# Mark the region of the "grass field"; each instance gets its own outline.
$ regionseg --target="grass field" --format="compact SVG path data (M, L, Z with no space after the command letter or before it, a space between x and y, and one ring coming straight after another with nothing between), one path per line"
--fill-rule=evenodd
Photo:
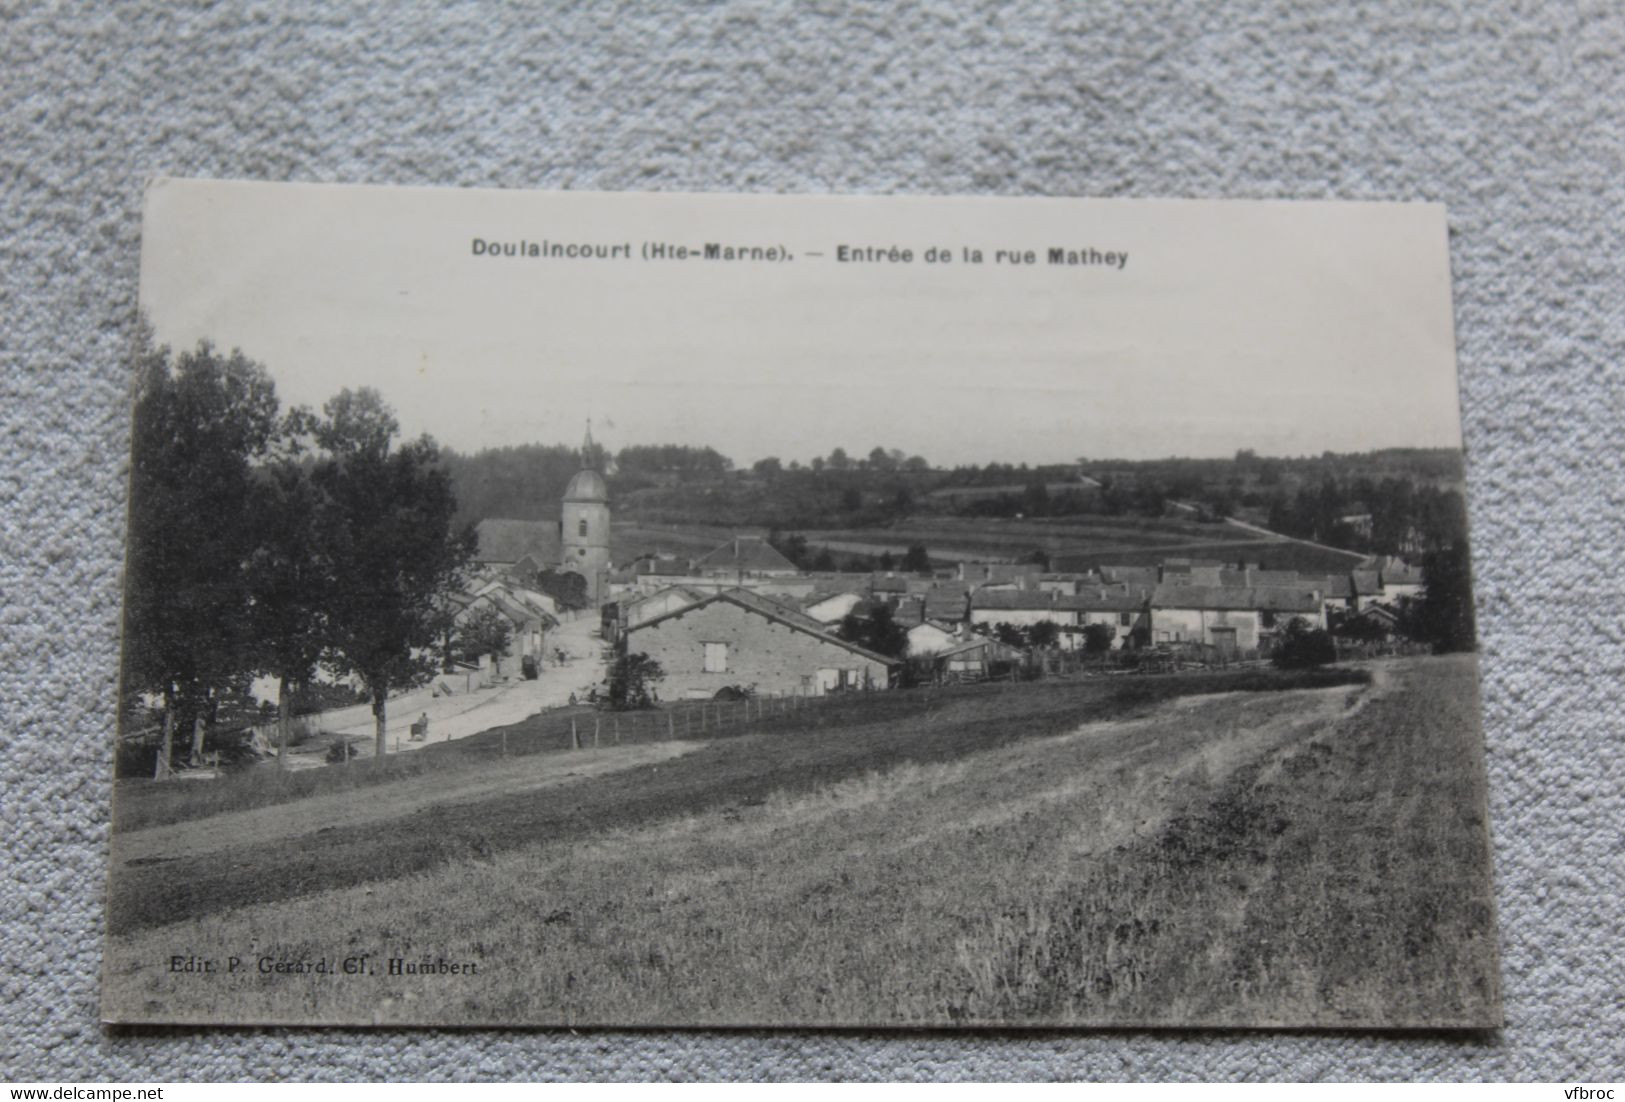
M1005 519L994 518L918 517L884 528L811 530L800 532L813 548L824 547L841 554L877 555L887 551L899 557L915 544L924 545L937 565L977 560L1017 560L1040 548L1051 556L1074 555L1113 565L1154 565L1170 557L1227 562L1263 562L1268 568L1331 572L1350 570L1363 556L1281 538L1269 538L1239 527L1171 517L1163 518L1089 516L1081 517ZM762 531L703 526L615 524L611 541L617 555L656 550L687 556L703 555L735 535L763 535Z
M113 880L104 1010L111 1019L169 1021L737 1024L968 1024L1493 1025L1496 972L1472 659L1385 662L1371 686L1279 677L1129 678L875 698L873 706L767 720L756 733L707 742L535 756L531 774L441 792L412 776L366 794L379 807L349 811L335 795L117 835L114 860L148 859ZM169 972L176 954L225 961L444 958L478 965L473 975L418 976ZM563 775L593 759L597 772Z

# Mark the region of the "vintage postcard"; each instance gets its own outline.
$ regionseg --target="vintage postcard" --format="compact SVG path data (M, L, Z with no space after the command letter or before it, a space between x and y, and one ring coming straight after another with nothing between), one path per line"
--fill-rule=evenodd
M157 180L147 191L133 393L128 561L102 1014L114 1023L614 1026L1497 1028L1501 1014L1445 214L1429 204L541 193Z

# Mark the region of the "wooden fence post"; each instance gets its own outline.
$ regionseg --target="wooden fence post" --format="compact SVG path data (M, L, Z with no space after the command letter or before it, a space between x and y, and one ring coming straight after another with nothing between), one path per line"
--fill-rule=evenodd
M504 757L508 755L508 731L505 726L502 730L502 754Z
M674 724L674 720L670 711L667 711L667 717L668 737L675 739Z
M571 748L575 750L580 750L580 743L576 719L573 715L571 718Z
M621 745L621 736L618 713L613 719L613 734L615 745Z
M600 742L600 735L601 717L595 715L594 731L593 736L593 745L595 749L599 748Z

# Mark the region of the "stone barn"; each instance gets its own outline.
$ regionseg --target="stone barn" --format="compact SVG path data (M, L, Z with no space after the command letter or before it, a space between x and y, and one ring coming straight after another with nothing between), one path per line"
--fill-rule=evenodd
M627 653L643 653L660 664L666 676L656 687L662 698L709 698L725 687L754 688L758 693L819 695L845 689L889 689L899 663L834 636L821 624L788 605L743 589L730 589L628 627L624 643Z

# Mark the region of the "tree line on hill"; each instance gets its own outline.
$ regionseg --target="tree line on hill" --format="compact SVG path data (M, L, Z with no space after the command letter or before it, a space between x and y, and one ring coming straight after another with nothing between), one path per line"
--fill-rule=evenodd
M435 671L425 651L443 642L450 627L445 597L455 590L474 551L473 531L452 523L458 506L437 444L426 436L402 442L394 415L374 390L341 390L318 413L302 407L282 411L269 373L239 352L222 353L206 342L178 355L155 343L144 323L133 352L135 381L122 680L126 717L144 696L160 700L162 735L156 771L165 771L176 757L175 732L191 726L193 757L201 753L205 729L227 710L246 708L251 678L270 675L279 681L279 738L285 745L292 696L322 668L360 681L373 708L378 758L384 755L385 700L390 692L420 683Z
M924 457L878 446L856 457L839 448L805 462L768 456L743 469L713 448L666 444L628 446L613 454L595 444L592 456L567 446L531 445L444 454L459 503L459 523L494 517L552 519L565 486L585 460L607 474L620 520L793 530L881 528L915 515L980 517L1163 516L1172 513L1212 521L1234 518L1337 547L1372 553L1417 555L1452 542L1465 530L1460 453L1453 449L1401 449L1295 458L1261 457L1246 449L1229 458L1093 462L1031 466L995 462L936 469Z

